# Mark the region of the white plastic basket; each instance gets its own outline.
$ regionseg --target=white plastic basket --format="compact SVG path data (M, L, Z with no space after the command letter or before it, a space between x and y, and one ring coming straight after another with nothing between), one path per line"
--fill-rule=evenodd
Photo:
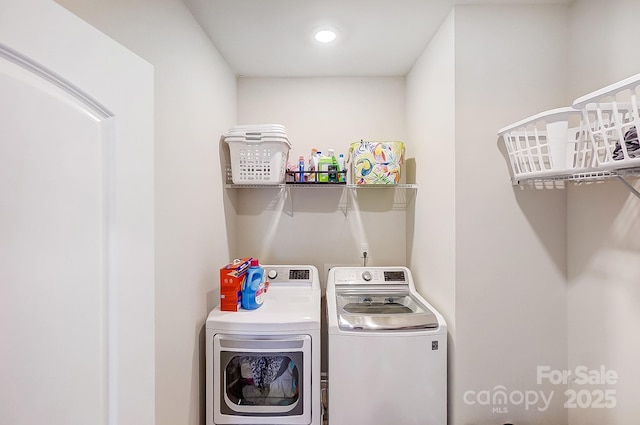
M589 142L593 153L593 167L602 170L614 170L626 168L640 167L640 143L637 136L640 120L638 112L638 97L640 90L640 74L631 77L576 99L573 103L573 108L582 111L583 120L587 125Z
M592 161L592 156L586 143L586 132L581 120L582 113L570 107L566 107L546 111L532 116L500 129L498 133L503 139L508 155L514 180L529 179L572 174L588 168Z
M258 185L279 184L284 182L288 154L291 146L285 137L251 137L228 136L224 138L229 146L232 180L233 184L253 184Z

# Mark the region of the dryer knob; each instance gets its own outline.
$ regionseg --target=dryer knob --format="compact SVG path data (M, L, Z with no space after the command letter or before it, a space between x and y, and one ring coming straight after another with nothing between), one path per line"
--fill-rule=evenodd
M372 278L371 272L367 271L364 271L362 274L362 278L366 281L370 281Z
M272 269L268 271L268 275L267 273L269 279L274 279L276 278L278 274L276 270Z

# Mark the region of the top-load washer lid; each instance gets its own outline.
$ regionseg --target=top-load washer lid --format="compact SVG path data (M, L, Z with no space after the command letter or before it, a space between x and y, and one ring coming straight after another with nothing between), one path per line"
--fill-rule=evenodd
M336 291L336 300L339 329L366 331L422 329L437 329L439 325L436 315L427 307L409 292L388 292L353 290Z

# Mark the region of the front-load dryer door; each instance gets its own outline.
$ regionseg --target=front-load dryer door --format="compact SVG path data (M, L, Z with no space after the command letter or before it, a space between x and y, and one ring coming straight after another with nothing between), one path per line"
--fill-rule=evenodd
M284 424L305 425L311 423L311 337L307 335L259 337L235 335L215 334L213 341L214 349L213 372L214 424Z

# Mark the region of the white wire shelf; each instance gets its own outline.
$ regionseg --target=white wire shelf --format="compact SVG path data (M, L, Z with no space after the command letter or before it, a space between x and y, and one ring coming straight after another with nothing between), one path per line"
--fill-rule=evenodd
M626 177L640 177L640 168L632 168L628 169L624 169L607 171L602 170L600 171L584 172L566 175L538 177L511 179L514 185L521 185L531 183L562 181L583 182L593 182L609 180L613 178Z
M233 188L240 189L244 188L255 189L278 188L309 188L338 189L342 188L357 189L417 189L419 185L415 184L377 185L363 185L339 183L282 183L278 184L226 184L225 188Z
M418 184L372 185L364 185L340 183L300 183L290 182L292 183L268 184L236 184L228 183L224 186L229 189L278 189L280 193L285 193L289 201L289 208L291 216L293 216L293 202L292 189L343 189L352 189L346 192L346 203L343 211L346 217L351 203L351 196L355 196L356 190L374 190L372 189L385 190L391 189L398 190L411 190L411 196L415 196L414 190L418 189ZM404 205L406 206L408 202L405 195Z
M623 169L607 171L604 170L571 174L569 175L542 177L535 177L524 179L512 179L513 185L534 185L543 184L549 182L566 182L585 183L600 182L608 180L615 179L623 183L632 194L640 199L640 192L630 183L626 179L627 177L636 178L640 177L640 168Z

